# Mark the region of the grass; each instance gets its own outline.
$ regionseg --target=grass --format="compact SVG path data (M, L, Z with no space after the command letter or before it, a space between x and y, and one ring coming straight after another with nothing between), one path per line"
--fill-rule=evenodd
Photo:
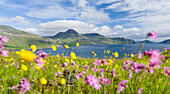
M108 85L104 84L100 84L103 86L98 90L93 89L93 87L84 82L85 77L91 73L92 75L98 77L96 78L101 77L100 71L94 73L91 68L95 68L93 62L95 62L94 58L89 59L83 58L80 57L74 60L76 64L73 68L71 62L71 57L66 57L60 56L62 57L49 56L44 60L45 64L42 69L41 67L38 71L35 67L37 63L35 61L31 63L27 62L23 63L20 61L20 57L13 52L10 52L8 57L1 57L0 60L0 71L1 69L0 76L0 93L3 94L14 94L16 90L12 90L11 87L19 84L21 79L24 78L28 79L30 84L31 83L33 84L27 94L33 94L31 93L38 94L36 93L52 94L56 94L60 93L67 94L118 94L117 90L119 82L125 80L129 80L129 82L125 84L129 87L123 90L122 94L132 94L137 93L139 88L143 88L142 90L142 94L149 94L147 93L156 94L166 94L170 93L170 90L168 84L170 84L169 77L163 73L163 68L158 69L154 69L154 74L152 74L148 71L143 69L140 73L135 73L132 69L132 76L133 76L130 80L128 71L124 70L122 70L123 65L123 61L124 62L128 60L135 61L139 63L143 63L147 65L151 57L145 56L144 55L142 59L138 59L138 57L131 58L117 59L113 57L114 58L106 58L106 59L109 64L110 60L110 59L114 62L107 65L102 65L97 67L99 70L103 68L104 68L104 73L103 71L104 76L110 80L112 82ZM78 80L76 79L76 75L86 69L82 66L86 66L85 65L89 67L85 74L81 75L84 76ZM160 66L165 67L170 67L169 57L165 59L161 61L165 62ZM41 85L40 80L43 76L48 81L46 85ZM62 68L61 66L65 61L66 58L69 59L68 66ZM22 64L26 65L29 69L26 71L22 70L21 67ZM60 81L63 78L65 78L68 84L62 85ZM111 71L115 68L116 77L113 77ZM54 75L58 72L62 72L62 74L58 77ZM169 52L165 52L161 54L163 54L167 57ZM17 68L17 61L19 65L19 68Z

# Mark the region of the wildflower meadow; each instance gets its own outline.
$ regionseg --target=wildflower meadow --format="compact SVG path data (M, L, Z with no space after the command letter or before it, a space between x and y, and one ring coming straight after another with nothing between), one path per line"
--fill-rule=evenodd
M51 53L45 53L42 49L36 53L35 52L37 49L36 45L31 45L30 50L22 49L19 51L14 51L16 52L6 50L3 46L3 42L8 42L8 38L2 35L0 38L0 94L170 94L170 49L164 48L165 52L160 52L159 49L155 50L150 50L141 52L142 47L144 46L145 42L141 43L141 47L135 52L129 55L132 57L126 57L127 55L125 53L125 58L118 59L120 53L116 52L104 51L105 54L112 54L112 57L106 57L101 59L97 58L97 55L95 51L92 52L95 58L89 58L77 57L73 49L70 55L66 57L64 52L62 55L56 54L56 56L49 55ZM157 38L157 33L153 31L148 33L146 39L151 38ZM57 47L54 45L51 46L51 51L57 51ZM69 45L64 45L65 49L69 49ZM82 44L76 43L75 47Z

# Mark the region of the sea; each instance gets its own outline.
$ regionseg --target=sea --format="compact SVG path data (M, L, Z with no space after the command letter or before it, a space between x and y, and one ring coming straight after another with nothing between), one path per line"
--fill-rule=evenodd
M49 54L54 55L59 54L61 56L63 53L65 57L66 56L70 56L71 51L72 52L75 52L77 57L92 58L102 58L106 57L110 58L111 55L113 57L112 53L116 52L117 51L119 55L118 59L119 58L120 59L125 57L125 54L129 54L133 53L134 54L137 49L140 48L141 44L118 44L114 45L91 45L75 47L76 46L71 46L68 48L67 49L63 47L57 47L57 49L58 50L54 51L53 52L51 48L40 49L43 51ZM164 48L166 48L170 49L170 44L165 44L151 43L147 43L149 44L144 44L144 45L141 51L142 51L142 52L146 50L149 51L150 49L154 50L155 49L159 50L161 52L165 51ZM97 56L95 57L93 53L92 55L93 50L95 54L96 53ZM108 55L107 50L111 52ZM104 54L104 51L106 51L106 54ZM39 48L36 52L40 50ZM126 57L128 57L127 55Z

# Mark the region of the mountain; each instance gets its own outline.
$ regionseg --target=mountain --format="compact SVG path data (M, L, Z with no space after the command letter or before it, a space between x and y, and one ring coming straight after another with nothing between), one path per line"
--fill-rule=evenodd
M97 33L90 33L84 34L80 34L74 30L72 29L70 29L65 32L60 32L53 36L44 36L44 38L50 38L54 40L58 40L60 41L59 44L66 44L66 43L70 45L75 45L76 42L77 44L78 40L80 44L83 45L94 45L109 44L132 44L136 43L134 41L130 39L120 38L112 38L106 37Z
M0 25L0 36L7 36L9 39L9 41L5 43L4 42L4 46L5 46L10 49L14 49L29 48L31 44L32 46L33 44L37 46L39 48L46 47L50 47L53 43L54 45L54 40L49 39L40 37L40 36L33 34L27 33L27 32L16 29L10 26L2 25Z
M166 44L170 44L170 39L166 39L168 40L165 40L159 43Z
M146 40L145 43L156 43L158 42L154 42L152 41ZM145 41L135 41L135 43L140 43Z

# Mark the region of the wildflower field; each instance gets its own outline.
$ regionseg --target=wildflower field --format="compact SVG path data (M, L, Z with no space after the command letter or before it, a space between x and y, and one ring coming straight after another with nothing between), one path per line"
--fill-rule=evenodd
M113 57L106 57L102 59L98 59L97 57L89 59L80 57L76 57L76 52L75 54L73 49L69 57L65 57L63 53L62 57L57 54L56 56L51 56L50 54L46 53L41 50L36 53L38 54L33 53L37 50L36 45L31 45L32 51L22 49L19 51L14 52L10 52L4 49L3 44L4 42L8 42L8 38L3 35L0 39L0 55L1 53L0 62L0 94L17 94L15 93L24 94L119 94L117 93L126 94L170 94L170 61L169 57L170 53L170 50L165 48L165 52L159 52L159 50L153 50L141 52L140 51L145 43L142 43L140 48L137 53L132 53L130 58L126 58L120 59L116 58L119 57L119 53L117 52L104 51L104 53L109 54L113 53ZM147 35L146 39L149 37L156 38L157 32L152 32ZM51 51L57 51L57 47L53 45ZM65 45L65 49L69 48L69 45ZM96 56L96 52L92 52L93 55ZM75 46L79 46L78 42Z

